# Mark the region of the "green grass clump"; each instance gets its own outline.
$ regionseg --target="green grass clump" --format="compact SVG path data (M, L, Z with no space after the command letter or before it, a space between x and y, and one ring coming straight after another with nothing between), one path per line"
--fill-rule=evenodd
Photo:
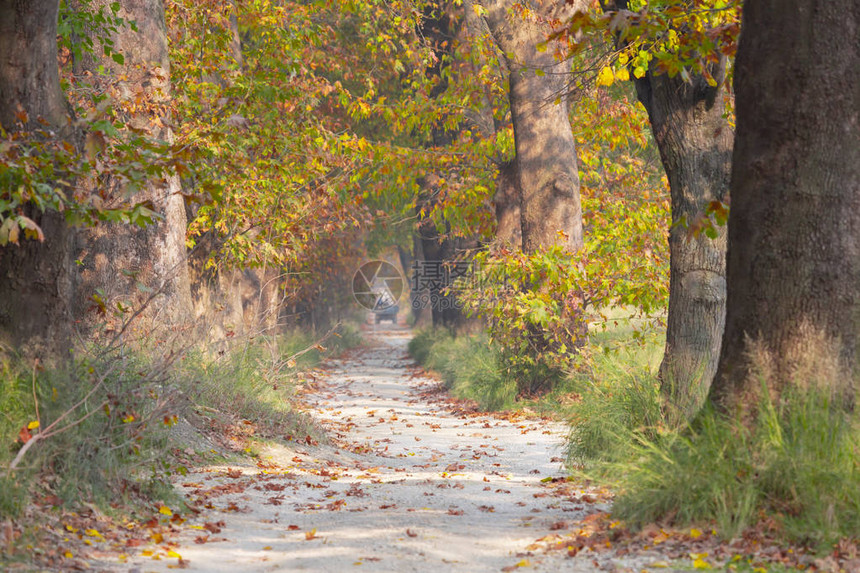
M419 365L426 365L431 350L437 339L441 336L443 331L438 331L431 328L425 328L417 331L409 342L407 348L409 354Z
M662 424L662 411L659 380L655 376L662 357L664 338L649 330L633 339L630 323L619 318L614 328L593 332L578 367L558 389L564 393L554 398L557 403L564 403L563 395L575 395L560 411L571 427L567 445L568 464L573 467L588 467L591 472L598 470L597 462L607 462L627 459L636 436L654 434Z
M176 414L171 408L171 393L167 385L166 369L171 364L162 358L145 360L137 355L111 352L104 356L79 360L45 370L25 364L21 358L5 357L0 364L0 439L5 445L0 451L0 473L4 482L0 496L0 516L15 517L23 509L35 488L44 488L65 502L84 500L105 507L112 503L133 503L147 496L167 494L171 489L166 478L175 470L168 454L167 434ZM12 470L11 465L24 444L18 433L37 420L40 427L32 429L33 443Z
M408 346L409 354L425 367L438 373L454 397L477 401L481 408L492 411L510 409L517 407L517 383L515 377L507 371L497 351L492 345L485 334L463 334L456 336L443 329L419 331Z
M333 335L318 345L308 334L298 330L238 347L220 356L213 357L200 351L189 352L183 360L176 382L192 404L255 423L261 436L269 438L290 435L310 435L320 440L321 434L312 424L308 417L294 410L292 405L299 371L317 366L324 356L360 344L360 336L356 328L342 325Z
M567 447L568 464L574 466L586 466L593 462L608 462L627 459L638 437L652 435L660 429L662 416L659 383L653 375L645 369L629 371L619 369L619 363L610 357L602 356L597 359L601 376L592 378L592 374L575 374L569 387L581 397L568 408L567 413L571 426Z
M0 484L0 519L20 516L34 493L55 495L72 508L83 500L110 512L114 507L126 512L157 500L164 503L178 500L168 477L184 470L172 454L182 438L170 429L195 407L214 408L229 418L255 421L263 437L280 437L289 432L320 437L307 418L291 408L300 370L317 364L324 355L358 343L358 329L343 328L317 346L312 338L297 332L240 346L215 357L199 350L178 350L140 344L138 348L93 349L58 366L44 369L15 356L0 356ZM10 467L23 445L18 433L38 419L39 427L31 431L46 436L35 440L10 472Z
M762 373L761 402L746 405L755 417L717 412L708 405L688 424L661 392L656 373L662 351L662 341L657 339L638 345L624 345L624 333L619 330L593 335L594 341L617 350L588 357L586 367L573 374L563 389L578 395L567 410L571 425L567 456L574 473L611 485L618 492L612 514L636 525L669 519L677 525L712 522L721 535L730 539L768 514L779 526L779 533L788 540L825 546L842 537L855 538L860 534L860 416L835 407L826 380L814 384L802 377L772 401L766 388L773 386Z
M758 404L756 421L747 423L706 407L691 425L682 430L630 435L624 450L630 455L627 460L614 459L602 468L614 477L620 492L612 512L619 517L635 523L647 523L670 516L679 524L714 521L721 535L729 539L756 522L762 511L774 516L786 537L792 540L824 546L842 537L856 537L860 532L860 434L857 417L834 407L828 395L819 391L789 391L777 405L765 398Z

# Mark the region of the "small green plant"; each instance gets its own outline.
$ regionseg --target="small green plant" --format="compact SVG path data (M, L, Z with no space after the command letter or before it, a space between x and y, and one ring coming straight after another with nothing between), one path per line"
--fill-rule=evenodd
M589 241L580 252L570 253L556 246L531 254L510 250L482 251L475 255L475 276L460 281L455 287L469 314L483 317L487 320L489 337L496 347L509 375L517 380L519 392L524 395L542 394L555 387L579 361L579 355L589 342L588 323L596 321L605 326L617 309L639 317L638 321L626 319L635 339L639 339L654 320L650 317L661 313L667 294L658 281L662 266L650 263L636 266L633 255L616 253L612 250L620 240L618 236L602 235L603 241Z

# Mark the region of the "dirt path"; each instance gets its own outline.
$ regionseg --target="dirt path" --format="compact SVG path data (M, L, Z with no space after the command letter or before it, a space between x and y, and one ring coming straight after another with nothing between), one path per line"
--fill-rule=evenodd
M438 385L413 367L405 351L410 334L405 331L379 332L366 347L341 360L329 360L317 387L305 397L308 410L329 432L334 445L293 449L274 448L264 452L257 466L212 467L186 476L180 484L191 498L203 499L210 509L180 528L173 546L154 546L122 567L124 571L165 571L179 567L205 572L312 571L453 571L474 572L503 570L556 571L565 559L565 570L593 571L598 563L568 559L563 552L530 554L528 547L535 540L604 507L583 490L569 488L561 496L543 479L562 476L561 453L565 428L545 421L485 416L459 410L433 389Z

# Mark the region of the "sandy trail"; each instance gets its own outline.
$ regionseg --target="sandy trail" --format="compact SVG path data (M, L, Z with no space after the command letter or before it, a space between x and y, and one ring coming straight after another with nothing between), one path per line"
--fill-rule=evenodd
M409 331L388 330L375 333L369 344L343 359L328 361L316 388L304 397L309 412L327 429L334 445L309 448L273 448L264 452L257 466L210 467L184 477L179 484L192 499L201 497L210 508L172 537L187 569L210 572L305 571L458 571L469 572L496 571L519 564L517 570L557 571L564 554L529 554L527 548L535 539L550 534L554 523L575 520L606 507L578 499L577 495L554 496L542 479L563 475L560 458L565 428L545 421L480 415L459 411L431 389L438 384L415 369L406 353ZM168 557L165 548L154 547L155 556L137 557L122 568L126 571L165 571L178 567L176 555ZM565 570L594 570L579 568L568 559ZM199 528L209 522L209 531Z

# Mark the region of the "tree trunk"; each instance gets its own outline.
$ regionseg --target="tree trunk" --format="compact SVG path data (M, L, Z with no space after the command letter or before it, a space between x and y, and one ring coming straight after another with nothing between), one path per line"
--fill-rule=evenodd
M418 291L427 291L433 326L441 326L454 330L463 328L469 321L457 299L456 294L445 290L453 284L450 270L453 263L462 255L461 240L440 234L432 219L419 219L418 231L423 257L413 283L420 287Z
M560 245L573 253L583 246L582 218L575 142L569 121L566 97L569 70L567 62L556 62L552 45L540 50L539 45L546 42L551 29L532 20L537 16L548 19L566 19L577 9L566 6L557 10L551 2L524 2L534 13L528 21L512 13L515 2L511 0L483 1L487 10L486 23L500 51L504 54L509 73L509 96L515 141L517 173L521 195L521 217L523 250L529 253L554 245Z
M496 181L496 191L493 199L497 225L495 241L498 246L522 250L521 213L521 195L515 162L505 162L499 168L499 172Z
M68 125L67 110L60 83L57 59L57 24L59 0L0 0L0 125L8 131L16 130L18 110L24 110L30 118L24 127L35 128L40 126L39 118L44 120L50 128L57 129Z
M26 213L40 225L45 235L45 242L22 239L20 246L10 245L0 248L0 346L14 346L29 354L43 355L65 353L71 332L70 303L71 250L68 229L61 214L54 212L39 213L35 207L25 207ZM57 59L57 34L58 0L0 0L0 124L8 132L17 131L18 111L27 113L24 129L48 129L63 135L70 135L70 124L60 83Z
M450 270L457 260L462 262L465 248L470 245L477 245L477 239L450 236L447 228L445 234L440 234L433 220L421 216L421 211L429 212L434 208L439 191L436 181L441 177L436 173L430 173L420 182L423 189L416 209L419 215L417 230L423 256L417 276L413 276L413 286L417 283L426 287L417 290L427 292L433 325L460 330L473 321L465 315L455 293L447 292L446 288L451 286ZM439 78L429 97L437 98L448 89L448 80L442 70L450 64L452 45L461 31L461 25L465 23L448 10L445 2L425 8L422 32L432 44L436 57L427 70L427 74ZM449 146L459 134L459 130L448 130L441 122L432 129L432 147Z
M144 228L113 224L102 224L79 233L78 241L80 268L77 287L77 313L80 317L90 306L87 301L97 289L102 291L110 308L120 301L137 306L145 304L151 294L137 290L142 283L158 295L143 314L161 325L176 325L191 317L190 287L185 244L186 214L178 176L172 175L161 181L150 181L134 198L135 202L150 201L162 219ZM170 71L164 10L162 0L122 0L119 16L137 22L138 32L123 27L114 37L114 49L124 55L124 65L101 61L118 80L111 88L116 98L115 105L119 107L141 98L146 105L135 106L148 111L129 113L126 119L130 126L144 131L158 139L171 142L173 135L168 125L170 94ZM107 5L109 0L99 0L93 5ZM95 66L97 62L84 62L84 67ZM122 189L113 189L116 195L121 197Z
M410 286L410 303L412 311L414 327L419 328L432 324L432 310L429 310L429 306L430 294L429 289L423 287L421 283L420 270L425 263L426 259L423 250L423 241L421 235L420 225L413 235L414 266L406 271Z
M679 75L672 78L665 74L656 75L650 72L636 82L638 97L648 112L653 132L669 182L672 206L672 225L669 237L670 255L670 290L665 352L659 373L663 394L684 418L694 415L705 399L716 370L724 325L726 289L725 282L726 228L718 228L718 238L711 239L702 234L692 237L683 222L692 223L703 214L710 201L726 201L728 195L733 134L724 114L725 108L719 87L710 87L703 77L696 74L688 84ZM725 74L725 61L713 75L719 80Z
M790 384L821 385L832 391L837 402L852 407L856 394L858 337L860 333L860 75L860 4L853 0L747 0L744 6L742 33L736 63L737 132L731 180L732 204L728 229L726 326L718 369L710 397L720 408L753 407L764 380L775 397Z

